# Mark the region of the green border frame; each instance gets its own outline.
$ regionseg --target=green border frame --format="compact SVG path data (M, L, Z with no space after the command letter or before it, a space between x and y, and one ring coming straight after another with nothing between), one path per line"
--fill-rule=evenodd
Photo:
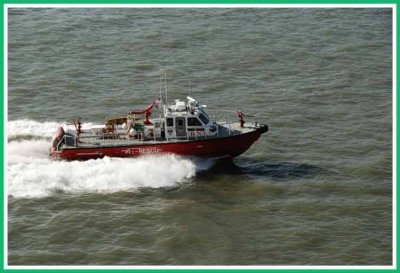
M0 17L1 21L1 51L3 55L3 60L1 68L1 88L2 92L1 97L1 111L0 115L1 121L4 121L4 108L5 60L4 56L5 40L4 17L5 5L10 4L115 4L209 4L350 4L394 4L397 16L400 16L400 0L113 0L11 0L2 0ZM399 268L399 260L400 256L397 247L399 240L397 236L399 228L396 221L396 240L393 246L393 250L396 250L396 261L394 269L358 269L344 266L338 269L323 268L297 269L229 269L229 267L225 269L195 269L182 269L178 268L174 269L134 269L121 267L120 269L113 269L109 268L95 269L88 268L78 269L73 268L69 269L57 269L51 268L47 269L39 266L33 266L32 269L5 269L5 259L3 251L5 247L5 241L4 226L0 224L0 241L2 249L0 251L2 254L0 260L0 272L40 272L44 271L49 273L56 272L69 272L73 271L82 272L110 272L133 271L139 273L157 273L165 271L171 272L194 273L207 271L210 272L234 272L238 271L243 272L271 272L288 273L301 271L316 272L341 272L345 273L352 272L398 272ZM392 64L392 69L396 69L396 85L393 91L396 95L396 139L391 140L396 143L396 150L393 155L396 159L396 174L398 174L400 169L397 156L398 144L397 137L400 133L397 119L398 115L397 105L399 105L400 99L399 95L397 91L399 85L397 81L399 73L397 69L397 64L400 60L399 54L400 52L397 45L399 41L399 30L400 26L399 22L396 18L396 62ZM4 123L2 122L0 126L0 140L2 144L0 146L1 177L3 178L3 184L0 191L2 201L0 205L1 215L4 223L5 219L4 210L5 200L3 200L4 194L4 138ZM400 192L397 186L397 176L396 178L396 198ZM398 205L396 201L396 220L398 215Z

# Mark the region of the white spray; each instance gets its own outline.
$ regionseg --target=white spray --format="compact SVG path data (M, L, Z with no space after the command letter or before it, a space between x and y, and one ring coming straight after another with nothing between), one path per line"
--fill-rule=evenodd
M26 140L22 141L15 141L7 143L7 175L8 195L17 198L42 197L51 195L57 192L74 193L85 193L92 192L109 193L121 191L132 191L141 187L172 187L190 181L190 178L194 177L197 170L207 168L209 164L199 164L193 160L173 155L142 157L128 159L116 158L107 158L85 161L55 161L48 158L48 150L51 143L43 140ZM8 130L9 134L17 135L21 134L42 135L46 133L50 134L61 124L54 122L47 122L43 123L26 120L8 122Z

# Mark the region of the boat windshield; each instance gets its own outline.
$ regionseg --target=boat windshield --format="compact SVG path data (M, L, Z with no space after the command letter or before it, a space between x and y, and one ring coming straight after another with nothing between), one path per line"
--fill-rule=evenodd
M198 117L200 118L202 122L206 125L209 123L209 119L202 113L200 113Z

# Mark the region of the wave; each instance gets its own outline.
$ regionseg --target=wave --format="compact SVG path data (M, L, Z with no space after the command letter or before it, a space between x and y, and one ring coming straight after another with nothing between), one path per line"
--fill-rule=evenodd
M40 122L24 119L20 120L8 121L7 128L9 138L22 135L41 136L47 136L51 137L53 132L60 126L66 126L66 123L50 122Z
M69 162L62 161L40 160L29 163L25 162L8 165L8 195L17 198L44 197L58 193L110 193L122 191L132 191L139 188L144 187L158 188L163 187L174 187L185 182L189 182L196 172L196 167L190 160L177 157L172 155L157 157L144 157L131 159L111 158L106 158L81 162L77 161Z
M66 122L59 122L51 121L41 122L25 119L18 120L8 121L7 128L8 138L8 142L33 139L43 139L50 138L56 129L61 126L66 131L74 129L73 125L69 124ZM89 122L81 124L83 125L82 130L90 128L94 126L98 126L100 125Z
M8 196L16 198L32 198L44 197L60 193L111 193L121 191L133 191L142 187L158 188L163 187L175 187L191 181L198 171L206 170L213 164L213 160L203 160L170 155L150 156L126 159L120 158L111 158L107 157L100 159L84 161L59 161L53 160L48 157L49 148L51 144L49 140L32 138L8 142L6 149ZM8 124L9 133L16 135L26 134L31 135L49 133L60 125L55 122L39 122L26 120L13 121Z

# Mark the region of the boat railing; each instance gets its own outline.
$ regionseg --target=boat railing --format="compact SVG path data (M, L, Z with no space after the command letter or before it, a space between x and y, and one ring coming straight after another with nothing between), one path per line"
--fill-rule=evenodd
M166 133L164 138L158 137L153 129L152 135L145 135L145 131L138 131L136 137L131 137L126 131L116 130L112 132L102 133L103 132L95 133L89 131L81 133L78 138L74 133L70 131L69 134L65 134L61 140L57 143L56 150L59 151L62 144L71 147L75 147L83 145L86 146L93 146L112 145L123 144L121 145L147 142L168 141L197 140L201 140L213 138L217 138L231 136L241 132L237 129L237 119L232 120L229 116L225 116L217 120L213 115L212 124L198 128L194 127L190 128L186 127L185 136L170 138ZM217 126L217 133L215 134L210 133L210 128L216 126Z
M71 130L69 135L64 135L62 139L57 143L57 149L58 151L63 143L67 146L72 147L74 146L77 147L81 145L100 146L110 144L127 144L140 143L150 141L157 141L166 140L166 138L162 139L157 137L154 131L150 136L146 136L144 131L137 132L135 137L130 137L128 132L116 131L108 133L99 133L85 132L80 134L78 139L75 133L71 134Z

